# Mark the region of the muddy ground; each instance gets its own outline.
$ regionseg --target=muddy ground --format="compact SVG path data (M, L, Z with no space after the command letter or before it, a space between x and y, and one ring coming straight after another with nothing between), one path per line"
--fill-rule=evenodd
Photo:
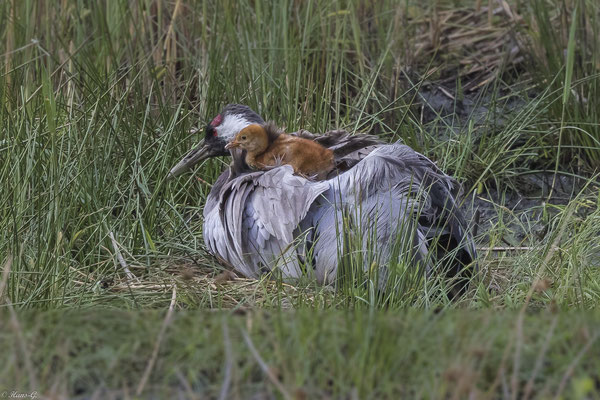
M480 193L464 194L462 208L471 224L474 235L486 235L502 219L507 228L502 240L507 247L529 246L543 239L548 231L550 219L556 212L557 208L545 207L546 203L559 206L565 205L583 189L585 180L568 175L534 171L516 177L512 185L504 187L489 187ZM426 83L419 91L418 96L421 109L421 123L427 125L437 120L438 127L441 123L447 128L434 131L440 141L449 140L452 133L459 134L471 123L475 126L486 123L489 129L489 116L493 114L495 129L501 130L511 117L511 115L526 104L524 99L516 96L510 97L505 101L498 104L494 102L492 96L476 91L458 94L456 89ZM486 243L487 239L483 239L478 242Z

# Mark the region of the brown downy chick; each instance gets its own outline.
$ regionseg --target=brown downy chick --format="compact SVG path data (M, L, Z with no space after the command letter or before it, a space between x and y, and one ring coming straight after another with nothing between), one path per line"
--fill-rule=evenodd
M263 126L256 124L249 125L238 133L232 142L226 145L226 149L238 147L246 150L246 162L251 168L261 170L283 164L288 164L292 166L295 173L320 180L325 179L327 175L334 167L334 157L332 151L313 141L280 132L271 122Z

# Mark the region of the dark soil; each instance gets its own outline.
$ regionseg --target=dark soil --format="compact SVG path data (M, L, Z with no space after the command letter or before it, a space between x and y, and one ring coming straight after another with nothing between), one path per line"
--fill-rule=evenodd
M507 228L502 240L506 246L528 246L543 239L548 231L551 216L555 214L557 209L553 207L544 209L546 203L557 205L564 205L582 190L584 181L575 177L561 174L555 175L551 172L534 172L516 177L511 186L491 188L487 192L465 198L462 207L473 228L475 235L484 235L499 223L499 218ZM492 126L499 130L509 121L510 115L526 104L522 97L505 95L495 96L481 92L462 93L456 89L433 84L425 84L418 93L421 122L427 125L437 121L437 125L443 124L446 128L434 130L439 140L448 140L450 134L457 134L469 124ZM496 102L493 98L505 98L500 102Z

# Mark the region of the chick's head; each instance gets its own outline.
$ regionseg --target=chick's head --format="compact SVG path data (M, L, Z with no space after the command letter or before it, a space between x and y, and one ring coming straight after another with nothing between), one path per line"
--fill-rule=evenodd
M268 147L268 136L264 128L258 124L252 124L241 130L236 136L225 148L228 149L239 147L249 152L260 152L266 150Z

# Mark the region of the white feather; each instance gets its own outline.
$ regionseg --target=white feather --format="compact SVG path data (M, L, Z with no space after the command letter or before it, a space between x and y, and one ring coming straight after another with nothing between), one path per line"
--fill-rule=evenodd
M228 142L232 141L235 136L239 132L246 127L252 123L247 120L239 115L230 114L225 117L222 123L218 126L216 128L218 136Z

